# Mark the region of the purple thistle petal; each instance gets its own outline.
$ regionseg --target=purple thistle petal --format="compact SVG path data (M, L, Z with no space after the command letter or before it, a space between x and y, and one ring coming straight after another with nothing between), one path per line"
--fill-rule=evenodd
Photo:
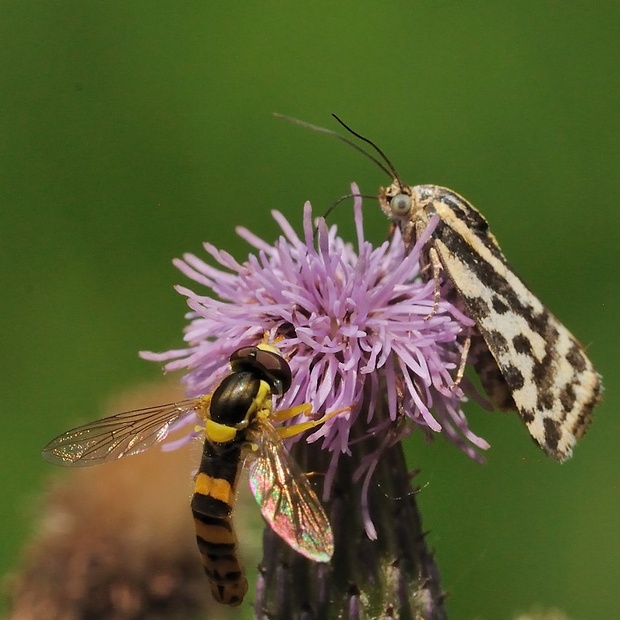
M353 424L366 425L366 429L356 435L388 433L392 444L418 428L428 437L439 432L471 458L482 460L477 450L487 450L488 444L470 431L461 407L473 390L467 381L453 387L453 375L460 362L463 343L475 323L443 298L433 316L435 283L419 278L420 254L439 220L434 216L408 256L397 230L390 240L375 248L365 240L360 194L356 185L352 185L357 251L320 218L315 228L310 203L304 205L302 238L279 211L271 212L283 234L271 245L241 226L236 231L255 251L242 263L208 243L203 244L214 265L188 253L173 262L179 271L208 290L202 295L180 285L175 289L186 298L190 310L184 336L188 348L159 353L142 353L143 358L164 363L166 370L186 369L184 380L189 397L211 392L228 370L227 359L239 347L260 342L266 333L289 361L293 377L291 389L278 400L277 407L290 407L309 401L317 415L348 406L352 410L318 427L305 441L317 442L332 454L323 489L328 496L339 456L348 453ZM359 474L366 489L380 453L361 464ZM390 422L373 420L379 398L385 398ZM364 515L368 536L374 531L368 514Z

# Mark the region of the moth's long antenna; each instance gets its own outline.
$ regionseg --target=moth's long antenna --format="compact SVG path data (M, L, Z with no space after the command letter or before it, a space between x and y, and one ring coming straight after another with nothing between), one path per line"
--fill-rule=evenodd
M323 220L327 220L328 216L334 211L337 206L346 200L353 198L359 197L363 198L376 199L377 197L373 195L357 194L348 194L342 196L335 201L330 206L322 216ZM316 241L318 234L319 228L320 227L316 226L314 231L313 238Z
M398 180L400 178L393 164L384 152L374 142L355 131L350 127L341 119L336 114L332 114L332 117L346 129L350 133L371 146L381 157L388 167L392 177L393 178ZM361 151L376 162L378 161L369 154L364 151ZM380 164L382 169L387 170L384 166ZM350 142L341 137L344 140L348 143Z
M343 196L342 196L335 201L330 206L322 216L323 220L327 220L327 218L334 210L337 206L346 200L355 196L352 194L348 194ZM319 228L318 224L314 227L313 239L315 243L318 236Z
M381 150L373 142L350 129L348 126L335 115L333 115L339 123L345 127L349 132L370 145L380 154L384 162L369 153L357 144L345 137L332 130L325 128L285 115L278 113L272 113L276 117L309 129L332 136L342 141L353 148L372 161L384 172L391 178L399 178L393 166L390 161Z
M348 194L338 198L335 202L331 204L322 217L325 219L334 211L337 206L346 200L350 198L355 198L359 196L361 198L375 199L376 201L377 196L373 195L361 194Z

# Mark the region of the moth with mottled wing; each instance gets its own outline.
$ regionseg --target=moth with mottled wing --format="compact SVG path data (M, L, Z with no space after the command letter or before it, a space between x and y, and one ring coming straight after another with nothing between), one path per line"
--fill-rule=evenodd
M435 270L445 270L467 312L475 322L490 355L482 349L476 367L482 383L493 403L499 409L517 409L531 435L547 454L561 461L570 457L576 440L584 434L591 419L592 409L601 397L600 377L586 355L582 346L530 291L509 267L484 217L467 201L449 189L433 185L405 186L397 178L388 188L380 190L379 201L382 209L400 229L406 246L410 248L435 214L440 218L431 236L428 259Z
M494 406L502 410L516 409L533 438L548 455L560 461L570 458L575 441L583 436L591 420L593 407L600 401L602 390L601 380L581 345L514 273L506 261L486 220L470 203L450 189L434 185L407 186L401 181L392 164L379 147L335 117L348 131L371 146L380 155L378 159L350 140L330 130L285 117L298 124L337 137L372 160L393 179L392 185L380 189L378 200L383 211L400 231L408 251L436 215L438 220L427 245L427 270L439 285L442 274L447 275L466 311L476 324L477 330L472 336L471 351L480 380Z

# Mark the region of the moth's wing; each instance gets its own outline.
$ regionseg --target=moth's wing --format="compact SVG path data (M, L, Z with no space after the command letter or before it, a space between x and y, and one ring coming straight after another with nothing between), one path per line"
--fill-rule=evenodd
M494 408L501 411L518 410L515 402L513 398L511 388L505 380L496 360L479 331L472 333L471 340L470 356L473 361L473 365L485 391ZM473 318L472 312L468 309L465 311Z
M320 562L328 562L333 554L333 535L328 518L307 477L288 453L282 441L271 424L265 422L252 439L257 444L257 451L254 456L250 455L249 472L250 486L265 519L272 529L295 550L309 559Z
M42 456L51 463L68 466L88 466L119 459L123 457L140 453L166 437L172 424L180 418L201 406L202 399L190 399L178 402L119 413L72 429L53 439L42 451Z
M562 324L551 314L514 273L505 260L494 237L485 227L486 221L468 202L453 192L439 188L438 196L432 201L431 209L440 215L440 221L433 234L434 245L441 261L469 314L473 318L509 389L518 411L532 436L547 454L561 461L570 458L575 441L584 434L591 419L592 409L601 397L600 377L585 353L582 346Z

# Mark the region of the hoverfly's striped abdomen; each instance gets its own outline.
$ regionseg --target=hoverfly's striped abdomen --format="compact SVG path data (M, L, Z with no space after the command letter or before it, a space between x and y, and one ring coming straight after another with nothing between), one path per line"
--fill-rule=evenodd
M232 517L238 478L242 464L243 431L225 444L206 439L191 504L196 530L196 537L204 569L210 581L212 594L218 602L234 606L242 602L248 587L243 568L238 557L237 540L232 521ZM233 427L244 420L262 404L257 402L261 382L254 372L235 372L225 378L213 394L210 409L210 418L218 423Z
M250 466L250 486L266 521L292 548L313 561L328 562L333 555L333 537L328 519L308 480L289 456L282 441L322 424L343 410L335 411L320 418L276 429L272 422L281 423L299 415L308 415L311 409L307 403L274 413L272 398L285 393L291 387L292 377L289 365L276 348L264 342L256 346L240 347L229 358L230 372L213 393L173 403L123 412L70 430L58 436L43 449L45 459L60 465L85 466L113 460L141 452L164 439L173 423L191 413L204 422L205 443L191 504L200 556L216 602L234 606L239 605L247 592L248 586L238 555L237 542L232 520L238 478L247 452L254 453Z
M196 478L195 489L191 504L196 530L196 538L204 569L209 579L213 596L218 602L234 606L240 604L246 594L248 586L241 563L238 558L237 539L233 526L231 515L233 509L237 480L241 465L241 446L234 445L224 452L215 449L206 441L199 472Z

